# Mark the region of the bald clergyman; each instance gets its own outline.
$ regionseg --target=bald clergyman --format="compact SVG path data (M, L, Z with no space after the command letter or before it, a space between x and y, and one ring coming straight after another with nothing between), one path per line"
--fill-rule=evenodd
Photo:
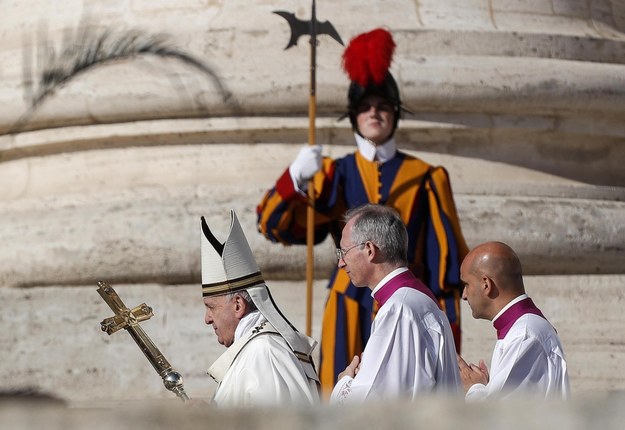
M477 246L465 258L461 266L461 279L464 287L462 298L468 302L474 318L491 320L497 332L497 340L493 353L489 372L483 360L478 364L468 364L458 355L459 369L467 400L480 400L492 397L507 397L518 394L555 398L568 398L570 390L565 356L557 332L525 292L520 261L515 252L506 244L499 242L489 242Z

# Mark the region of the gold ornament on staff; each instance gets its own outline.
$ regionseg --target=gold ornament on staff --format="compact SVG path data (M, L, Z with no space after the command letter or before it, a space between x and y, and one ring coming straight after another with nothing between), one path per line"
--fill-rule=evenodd
M317 35L327 34L343 46L343 43L338 33L329 21L318 22L316 18L316 1L312 0L311 21L298 20L293 13L282 11L273 12L285 18L289 24L291 31L291 36L285 50L297 44L299 37L303 35L310 35L310 42L311 48L310 59L309 123L308 144L313 146L317 144L315 135L316 127L315 123L316 115L316 59ZM307 282L306 297L306 335L311 336L312 318L312 299L314 268L314 256L313 252L314 242L314 220L315 196L313 179L311 179L308 188L307 227L306 233L307 255L306 278Z
M138 323L147 320L153 316L152 308L148 306L144 303L132 309L127 308L113 288L108 284L99 280L97 290L100 295L113 311L115 315L105 319L101 323L101 329L110 335L123 328L128 332L145 355L161 378L162 378L166 389L175 393L183 402L189 400L183 386L183 379L181 375L173 369L170 364Z

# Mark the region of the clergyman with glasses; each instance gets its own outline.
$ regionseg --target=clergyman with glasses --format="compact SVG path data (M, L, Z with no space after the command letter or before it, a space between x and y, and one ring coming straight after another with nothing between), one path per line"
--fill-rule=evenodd
M381 305L372 323L371 336L360 358L357 354L341 374L330 398L331 403L356 403L368 400L414 399L421 395L430 394L461 395L462 390L453 335L449 322L432 292L407 268L407 257L408 237L406 228L399 215L394 209L382 205L369 204L347 211L339 249L337 247L338 267L344 270L357 288L370 288L372 297Z

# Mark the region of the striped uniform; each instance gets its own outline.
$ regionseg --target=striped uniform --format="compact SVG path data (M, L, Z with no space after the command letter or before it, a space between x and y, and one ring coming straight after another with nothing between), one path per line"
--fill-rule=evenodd
M446 170L442 167L434 167L410 155L397 151L395 157L382 164L376 161L368 161L357 151L337 160L324 158L322 170L313 177L316 194L315 207L315 243L322 242L329 233L338 246L344 224L342 218L346 210L368 203L383 204L395 208L406 224L409 238L408 258L410 270L432 290L449 319L458 345L460 341L460 326L459 303L461 292L458 267L468 250L462 234ZM330 278L329 289L322 326L320 380L324 391L331 391L338 374L343 371L353 356L361 353L369 336L371 324L376 308L368 288L355 288L344 271L335 268ZM306 197L296 190L287 169L272 189L267 192L257 209L259 231L272 241L287 244L306 244Z

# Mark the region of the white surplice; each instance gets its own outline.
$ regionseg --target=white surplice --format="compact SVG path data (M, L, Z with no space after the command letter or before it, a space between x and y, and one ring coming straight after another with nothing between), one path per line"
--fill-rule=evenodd
M220 407L277 406L307 404L316 404L320 401L316 382L308 378L300 362L283 338L270 328L263 333L268 324L266 319L260 312L256 311L247 315L240 321L235 333L235 342L211 367L208 372L219 385L212 401Z
M351 403L374 399L389 399L404 398L413 399L422 394L443 392L449 394L461 395L461 383L454 340L447 317L430 297L412 288L399 288L379 309L372 324L371 335L362 354L359 371L354 379L346 375L338 381L334 388L330 399L331 403ZM400 271L394 271L380 282L381 286Z
M466 400L482 400L492 396L503 398L515 395L536 396L565 399L569 397L570 391L566 361L561 343L555 330L545 318L534 314L525 314L516 320L504 338L497 341L494 348L489 373L490 379L487 385L477 384L471 386L466 395Z

